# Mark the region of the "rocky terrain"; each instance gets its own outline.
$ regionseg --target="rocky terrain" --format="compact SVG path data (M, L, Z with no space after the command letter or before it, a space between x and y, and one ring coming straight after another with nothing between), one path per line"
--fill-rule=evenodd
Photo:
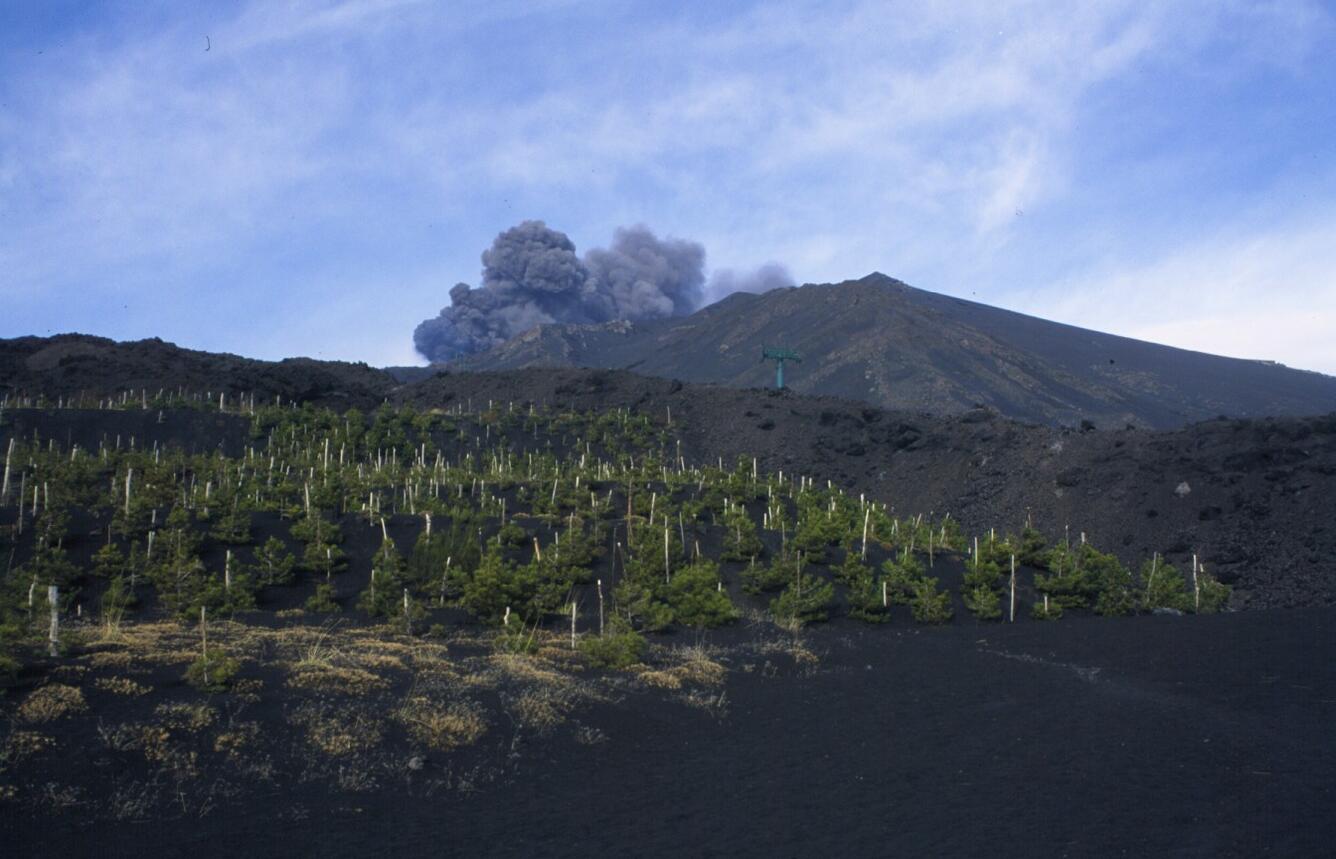
M774 367L760 360L763 345L797 349L805 362L788 367L785 383L796 392L857 399L884 408L955 415L982 403L1005 416L1038 423L1077 426L1084 420L1109 429L1131 424L1154 428L1170 428L1221 415L1235 417L1318 414L1336 410L1336 379L1267 362L1224 358L1086 330L914 288L884 275L874 274L860 280L775 290L761 295L737 294L686 317L634 323L616 322L594 326L540 326L493 349L451 362L459 370L490 370L542 366L565 366L628 369L642 374L740 387L773 386Z

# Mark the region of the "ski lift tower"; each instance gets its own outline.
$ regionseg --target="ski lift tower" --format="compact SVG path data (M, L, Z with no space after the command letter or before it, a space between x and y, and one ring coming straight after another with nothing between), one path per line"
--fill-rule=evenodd
M784 389L784 366L786 361L791 361L802 363L802 358L795 350L773 347L763 346L762 361L770 360L776 363L776 389Z

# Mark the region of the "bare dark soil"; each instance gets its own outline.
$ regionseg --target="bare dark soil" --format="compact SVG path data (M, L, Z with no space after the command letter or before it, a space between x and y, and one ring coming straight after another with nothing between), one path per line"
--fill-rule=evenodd
M81 823L77 811L55 824L0 810L4 841L24 856L551 855L740 855L1193 856L1323 856L1336 832L1328 811L1336 784L1336 753L1328 734L1336 709L1336 614L1329 608L1181 618L1153 617L921 629L895 623L874 630L845 621L804 634L816 662L798 662L743 646L776 633L746 626L711 635L729 668L722 704L708 711L684 707L650 691L580 710L577 721L599 740L567 730L536 743L490 743L476 753L479 766L505 769L508 777L461 791L430 792L446 762L429 759L424 770L384 774L376 790L333 798L297 785L224 799L209 813L134 823ZM67 764L76 774L106 767L95 736L68 736ZM274 713L260 712L271 743L297 743Z

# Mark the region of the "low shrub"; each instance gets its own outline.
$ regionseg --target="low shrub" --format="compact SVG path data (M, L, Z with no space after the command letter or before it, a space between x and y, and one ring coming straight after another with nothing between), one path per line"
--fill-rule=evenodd
M492 641L493 649L500 653L523 654L537 653L539 646L537 639L537 625L527 626L516 618L512 618L511 622L502 626L496 633Z
M1062 617L1064 610L1062 604L1055 600L1041 600L1032 605L1030 614L1032 618L1039 620L1056 620Z
M770 607L772 614L778 619L802 624L827 620L828 610L834 596L833 584L804 573L771 602Z
M580 641L579 650L593 667L609 669L625 669L642 661L646 648L645 638L630 628L623 628L618 631L595 637L589 637Z
M335 589L330 583L322 583L316 586L314 595L305 602L304 606L307 611L315 613L333 613L342 611L341 607L335 599Z
M763 593L779 591L795 579L797 568L797 559L776 558L771 565L757 565L754 560L748 568L741 573L742 588L747 594L756 595Z
M851 583L848 588L849 616L871 623L880 623L889 620L888 606L883 602L883 584L869 571Z
M187 669L185 680L200 691L215 693L225 691L235 678L240 669L240 662L219 649L214 649L207 654L196 658Z
M913 556L906 552L897 560L887 559L882 566L883 577L888 589L888 599L890 603L906 605L911 603L916 584L924 574L924 566Z
M949 592L941 592L937 590L938 580L932 577L922 577L915 583L910 604L913 617L917 622L939 624L949 622L954 613Z
M714 563L707 561L699 561L676 571L667 587L666 597L676 622L691 627L717 627L731 622L739 616L727 593L720 589L718 569Z
M963 598L966 607L980 620L998 620L1002 616L1000 596L994 588L984 584L978 584L971 589L964 591Z
M1172 565L1165 563L1157 558L1143 563L1142 578L1144 585L1143 607L1147 610L1162 608L1184 611L1191 610L1193 603L1192 595L1188 591L1183 575Z
M1197 611L1203 614L1216 613L1227 606L1232 592L1231 587L1218 581L1218 580L1202 571L1199 575L1199 594L1200 604Z

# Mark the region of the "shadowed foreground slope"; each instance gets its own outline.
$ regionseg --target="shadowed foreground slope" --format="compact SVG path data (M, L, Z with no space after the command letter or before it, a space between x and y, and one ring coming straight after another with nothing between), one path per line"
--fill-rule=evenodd
M156 823L35 830L27 820L0 819L5 840L29 855L91 856L174 855L469 856L714 855L1208 856L1319 855L1336 833L1330 816L1336 759L1327 729L1336 714L1336 619L1329 608L1181 618L1093 619L1044 624L869 629L841 623L803 636L814 658L796 663L779 654L730 661L721 704L706 711L667 706L659 694L633 694L578 714L597 741L564 736L509 747L514 777L467 796L426 794L435 761L420 774L405 770L374 792L348 796L331 805L302 790L251 798L241 810Z

